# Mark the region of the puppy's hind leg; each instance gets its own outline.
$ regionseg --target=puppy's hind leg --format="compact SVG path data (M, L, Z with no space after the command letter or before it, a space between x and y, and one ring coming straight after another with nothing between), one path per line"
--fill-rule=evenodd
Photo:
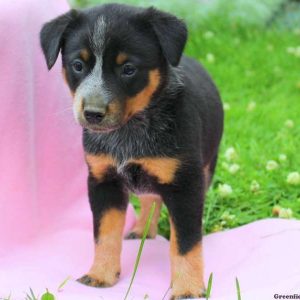
M141 206L141 210L140 215L137 221L137 222L131 232L127 235L126 239L137 239L142 237L143 235L144 229L147 222L152 205L155 202L156 205L153 217L151 221L149 232L147 236L147 238L155 238L157 234L157 229L160 213L162 202L161 197L157 195L151 194L145 194L138 197L140 198Z
M218 158L218 154L216 154L210 162L205 166L204 165L203 171L205 183L205 190L207 191L209 188L211 184L215 170L217 163Z

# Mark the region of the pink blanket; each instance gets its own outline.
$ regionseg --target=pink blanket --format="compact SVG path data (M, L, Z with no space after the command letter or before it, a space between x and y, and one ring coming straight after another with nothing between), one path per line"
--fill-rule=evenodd
M81 142L81 129L74 123L71 108L71 97L62 79L59 62L49 74L39 46L38 34L42 23L67 10L69 6L62 0L20 0L16 1L2 1L0 5L0 37L1 41L0 60L0 92L1 98L0 121L0 220L0 298L12 294L12 300L24 299L30 287L39 295L47 288L57 295L57 299L91 300L96 299L122 299L128 286L139 244L138 241L124 241L122 261L123 268L120 281L114 288L100 289L91 288L79 284L73 280L85 273L90 266L93 254L92 221L87 199L86 186L87 169L84 163ZM213 299L235 299L235 277L239 278L244 299L273 299L273 294L288 294L299 293L300 279L299 257L300 249L300 221L267 220L254 223L231 231L209 235L204 240L204 246L206 266L206 280L211 272L214 272ZM129 299L144 299L145 295L154 300L162 299L169 286L169 271L168 242L162 238L146 242L141 263ZM131 206L127 216L126 231L134 224L135 217ZM57 286L68 276L72 277L65 287L63 292L57 292Z

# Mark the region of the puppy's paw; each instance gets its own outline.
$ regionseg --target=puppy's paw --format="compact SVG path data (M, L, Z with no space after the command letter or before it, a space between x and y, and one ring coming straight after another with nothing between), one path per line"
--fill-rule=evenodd
M76 280L79 282L85 285L93 287L110 287L114 285L118 280L120 276L120 272L117 272L115 275L115 279L111 280L101 279L94 277L96 276L90 275L85 275L78 279Z
M170 299L171 300L189 299L191 299L200 298L205 296L205 293L204 292L197 295L191 294L176 295L172 295Z
M204 297L206 297L206 290L203 284L200 288L196 288L187 290L177 290L177 291L173 289L172 295L170 299L170 300L189 299L196 299Z
M128 233L125 237L125 239L129 240L132 239L142 239L143 235L143 232L141 233L134 231L132 231ZM151 235L152 234L149 234L145 237L148 239L153 239L156 237Z
M132 231L128 233L125 237L125 239L129 239L127 240L134 239L140 239L142 238L142 234L137 233L137 232Z

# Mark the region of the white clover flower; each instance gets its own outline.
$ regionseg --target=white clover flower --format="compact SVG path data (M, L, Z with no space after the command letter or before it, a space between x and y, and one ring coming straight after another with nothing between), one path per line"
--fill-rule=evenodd
M278 213L279 218L283 218L288 219L292 218L293 214L293 211L289 208L281 208L279 211L279 215Z
M229 173L234 174L235 174L240 170L240 166L237 164L231 164L233 165L229 165L228 169Z
M282 70L279 66L276 66L273 68L273 72L277 74L279 74L283 71Z
M212 53L208 53L206 56L206 60L210 63L214 63L215 61L215 57Z
M212 231L213 232L218 232L223 230L223 226L221 224L217 224L213 226Z
M272 210L273 217L274 216L279 216L280 210L282 209L281 206L277 205L275 205Z
M274 46L272 44L268 44L267 46L267 50L270 52L272 52L274 50Z
M295 30L293 31L295 35L300 35L300 28L295 28L297 29L293 29Z
M245 75L248 77L251 77L256 73L252 70L248 69L245 71Z
M235 215L231 214L227 211L223 211L225 212L221 215L221 220L226 221L224 222L229 222L234 220L236 217Z
M278 168L279 166L277 162L273 160L269 160L271 161L267 161L266 168L266 170L271 171L272 171Z
M235 38L233 41L235 42L233 43L237 45L240 44L241 40L238 38Z
M254 193L259 191L260 189L260 184L255 180L253 180L250 185L250 191Z
M291 185L300 185L300 173L298 172L293 172L289 173L287 177L286 182Z
M255 110L256 106L256 102L252 101L250 102L249 103L247 107L247 111L250 112L254 110Z
M300 57L300 46L299 46L295 48L295 50L294 54L296 57Z
M296 50L295 47L289 47L286 49L287 53L292 54L294 54Z
M210 31L206 31L203 35L204 38L206 39L210 39L214 37L214 32Z
M223 102L223 107L224 111L226 111L230 110L231 106L230 108L230 104L225 102L224 104Z
M228 170L229 166L230 165L226 162L222 162L222 167L227 170Z
M279 158L278 156L279 161L283 162L287 160L287 156L284 154L279 154Z
M226 198L230 196L233 192L232 187L230 185L226 184L219 184L218 189L218 193L221 198Z
M235 160L235 158L236 160L238 156L236 151L234 147L229 147L225 152L224 157L225 155L226 160L231 161Z
M289 128L293 128L294 126L294 121L290 119L286 120L284 124L285 124L285 126Z

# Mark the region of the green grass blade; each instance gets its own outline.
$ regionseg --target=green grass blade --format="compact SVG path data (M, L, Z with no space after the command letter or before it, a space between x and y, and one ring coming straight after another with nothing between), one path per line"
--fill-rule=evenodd
M164 295L162 299L163 300L165 300L168 293L171 289L172 287L172 285L170 285Z
M135 263L134 269L130 283L128 289L124 298L124 300L126 300L128 296L130 291L136 274L140 260L142 252L146 238L150 228L151 220L152 220L155 209L155 202L154 202L151 207L151 208L146 224L143 234L143 235L138 252L138 254Z
M37 298L34 294L32 288L30 288L30 292L31 294L32 300L39 300Z
M240 285L237 277L236 279L236 286L238 299L239 300L243 299L241 297Z
M11 294L10 292L9 296L4 298L0 298L0 300L11 300Z
M63 287L64 287L71 278L71 276L69 276L58 286L57 291L60 292L61 292Z
M206 293L206 300L208 300L210 297L212 288L213 274L212 272L209 277L207 288Z

